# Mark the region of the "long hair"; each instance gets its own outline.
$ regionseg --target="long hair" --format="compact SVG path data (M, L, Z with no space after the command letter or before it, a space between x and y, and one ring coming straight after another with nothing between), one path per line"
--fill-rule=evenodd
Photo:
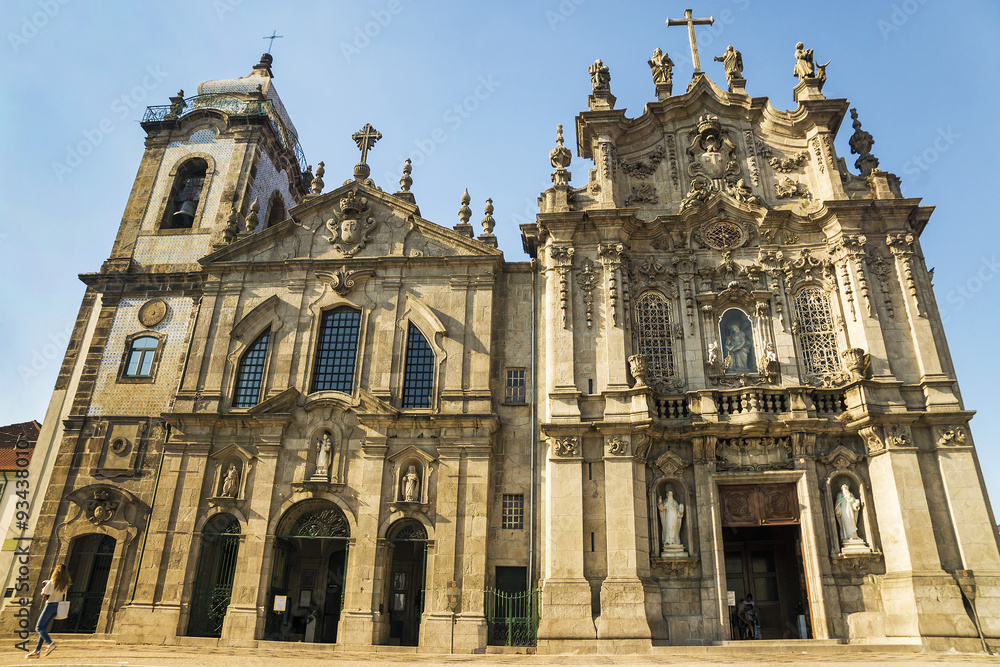
M59 564L56 568L53 574L53 585L55 589L61 591L68 590L72 583L72 581L69 575L67 566L64 564Z

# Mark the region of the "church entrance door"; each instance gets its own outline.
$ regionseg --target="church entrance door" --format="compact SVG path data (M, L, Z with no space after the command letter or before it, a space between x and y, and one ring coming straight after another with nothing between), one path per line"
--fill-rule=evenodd
M388 576L385 607L389 615L389 630L388 643L392 645L417 646L419 642L419 627L424 605L424 589L426 570L427 533L419 521L403 520L390 528L388 540L390 548Z
M236 569L240 540L240 526L238 520L230 514L222 513L211 518L202 531L202 545L191 605L191 614L188 626L188 636L220 637L231 597L233 581Z
M55 621L52 631L60 633L69 632L90 634L96 631L104 604L105 593L117 540L107 535L99 534L89 534L74 538L70 548L70 556L68 562L69 573L73 583L67 594L67 598L70 602L70 613L66 619Z
M749 594L753 597L763 639L807 638L809 634L807 594L805 583L797 500L793 483L777 485L745 485L720 487L726 579L726 590L734 592L737 604ZM805 637L801 631L799 615L805 618Z
M341 509L328 501L316 499L304 501L292 507L282 518L276 531L265 639L317 643L331 643L336 642L343 597L349 535L349 526ZM275 611L276 606L284 608Z

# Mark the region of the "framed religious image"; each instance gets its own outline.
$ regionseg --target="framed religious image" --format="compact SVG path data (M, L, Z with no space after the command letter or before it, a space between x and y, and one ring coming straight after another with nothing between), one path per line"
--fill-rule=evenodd
M398 572L393 574L393 590L398 591L402 591L406 589L406 573Z
M311 602L311 590L301 590L300 592L299 607L309 607Z
M406 596L405 593L395 593L393 596L393 611L405 611L405 600Z
M302 572L300 586L305 589L311 589L315 587L315 584L317 571L313 569L308 570L303 570Z

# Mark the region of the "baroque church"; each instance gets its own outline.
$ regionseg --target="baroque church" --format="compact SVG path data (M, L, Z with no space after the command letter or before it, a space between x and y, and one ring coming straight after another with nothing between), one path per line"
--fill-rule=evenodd
M992 515L919 239L934 208L901 195L899 178L878 168L872 140L847 100L824 97L825 69L801 43L795 48L795 110L781 111L746 93L740 52L728 47L725 89L702 74L693 38L694 77L674 91L673 62L658 49L630 75L652 76L655 96L637 119L616 108L608 67L594 62L587 108L576 117L576 163L559 127L536 220L520 227L526 258L509 262L497 248L491 204L478 234L466 195L455 225L422 218L407 162L398 188L373 182L365 156L382 136L369 124L353 135L361 154L357 165L306 165L294 125L275 89L269 53L242 78L210 81L145 111L145 151L109 257L98 271L80 276L87 288L54 393L60 400L53 467L31 473L48 484L34 519L30 591L60 562L72 571L71 612L53 631L156 643L208 642L241 647L286 641L334 644L349 649L395 644L430 651L482 652L492 645L535 645L539 651L650 652L656 646L719 643L744 634L737 606L753 597L759 636L978 651L1000 636L1000 551ZM844 121L852 124L853 171L833 147ZM1 622L16 629L15 605L7 604ZM585 174L584 187L570 187L570 167Z

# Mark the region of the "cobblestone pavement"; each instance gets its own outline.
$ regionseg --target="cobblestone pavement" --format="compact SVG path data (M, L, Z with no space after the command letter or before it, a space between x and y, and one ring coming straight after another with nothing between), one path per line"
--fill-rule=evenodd
M751 652L734 647L691 648L656 647L653 655L458 655L418 653L404 653L387 646L378 652L341 652L328 647L300 648L292 644L287 648L222 648L216 647L115 645L109 642L89 644L82 641L61 641L57 640L57 647L49 656L25 661L25 652L14 649L10 641L0 648L0 667L30 664L114 667L167 667L178 666L221 667L308 667L333 663L345 665L449 665L453 664L534 666L539 665L644 665L648 664L693 665L724 665L741 663L774 664L873 664L896 663L916 664L969 663L998 664L999 658L985 654L939 653L915 653L896 651L876 651L843 646L797 646L775 651L755 649Z

